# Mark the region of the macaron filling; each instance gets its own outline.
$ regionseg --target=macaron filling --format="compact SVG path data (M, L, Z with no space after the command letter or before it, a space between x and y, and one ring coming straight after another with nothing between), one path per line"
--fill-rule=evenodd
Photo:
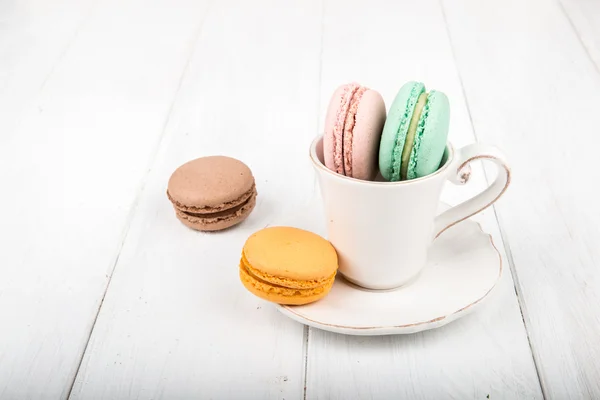
M257 195L255 184L250 190L237 199L226 203L229 208L224 209L224 204L213 207L195 207L191 206L185 207L179 207L178 203L172 200L177 217L185 224L193 228L200 227L204 230L210 231L223 229L239 222L244 219L255 206Z
M416 82L412 87L406 103L405 110L401 118L395 138L392 154L389 176L389 181L397 181L401 180L401 172L402 158L410 125L416 105L421 95L425 92L424 84ZM412 147L412 142L410 146Z
M415 134L414 141L408 162L406 175L406 179L414 179L418 177L417 170L417 162L418 158L417 155L419 152L420 146L422 142L422 138L425 128L426 121L427 121L431 103L432 99L432 95L436 94L436 92L432 90L428 95L426 103L420 112L420 116L417 125ZM443 157L443 151L442 154ZM441 156L440 159L441 162Z
M263 279L254 273L256 270L251 269L246 262L245 262L243 257L240 263L240 273L248 278L243 280L248 284L252 285L258 292L275 294L280 296L289 297L309 297L322 294L326 290L333 284L333 279L328 280L321 286L306 288L295 288L276 284Z
M335 123L333 129L333 141L334 146L333 151L334 161L334 165L336 172L343 175L350 176L352 168L351 164L352 144L352 133L355 123L355 117L360 100L366 89L358 84L353 83L346 86L341 97L341 102L336 115ZM346 168L350 169L347 172Z
M334 279L337 271L327 277L318 279L306 280L293 279L284 277L276 276L252 267L246 258L245 254L242 254L241 264L248 271L250 275L267 283L274 285L288 288L303 289L312 289L327 285L330 282Z
M244 219L255 206L256 202L256 195L253 195L244 203L227 210L210 213L195 213L183 211L175 207L176 215L183 222L187 222L193 225L200 225L208 230L223 229Z
M353 140L353 131L356 124L356 117L359 105L362 98L367 89L366 87L360 87L351 98L349 107L344 126L343 137L344 167L345 175L352 177L353 175L352 161L353 153L353 148L352 144Z
M423 111L427 104L428 93L421 93L419 96L414 109L410 122L403 149L401 155L401 165L400 174L401 180L406 180L408 177L408 173L411 156L416 153L415 144L421 142L417 140L415 143L416 137L422 133L424 125ZM412 170L416 167L416 163L414 163ZM414 156L413 160L417 158Z
M179 210L181 212L186 215L195 217L204 218L214 218L227 217L237 212L246 206L251 201L252 197L249 197L245 202L234 207L226 210L214 212L206 213L200 213L190 212Z
M243 207L256 193L256 185L252 184L251 188L236 199L218 205L204 206L197 206L185 205L174 198L168 190L167 195L169 199L173 204L175 208L189 215L206 215L222 211L228 211L235 207L240 205Z

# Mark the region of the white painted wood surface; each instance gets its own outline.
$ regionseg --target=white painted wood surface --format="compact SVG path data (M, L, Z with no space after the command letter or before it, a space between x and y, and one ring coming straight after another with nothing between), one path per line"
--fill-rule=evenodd
M437 398L477 399L494 398L542 398L511 279L507 272L488 305L472 315L440 329L407 336L360 338L346 337L311 329L309 338L307 398L325 399L372 398L432 399ZM413 2L409 1L369 3L340 1L328 1L325 9L321 98L326 100L339 81L355 78L381 91L388 106L407 77L425 82L428 88L444 91L453 100L449 139L458 147L475 141L439 3L435 1ZM483 171L475 167L469 185L449 188L442 197L452 205L474 194L485 186ZM493 210L488 210L478 218L500 248L502 242L497 230ZM389 39L408 37L419 31L424 32L421 40L405 41L399 46ZM363 32L363 23L379 28ZM365 57L378 62L364 62ZM385 8L385 13L373 12Z
M600 103L600 76L558 3L531 0L525 8L522 1L481 2L465 0L460 2L444 2L451 38L468 99L474 126L480 140L497 142L511 156L515 173L511 192L496 207L518 279L517 288L537 365L546 397L554 399L600 399L600 246L600 214L595 210L600 176L597 159L598 125L596 117Z
M596 66L597 69L600 73L600 2L593 0L561 0L560 3L565 13L589 57Z
M600 397L600 249L600 219L595 202L597 124L594 119L600 100L599 6L591 0L479 2L475 0L409 2L341 0L281 1L52 0L0 0L0 180L5 188L0 199L0 399L103 398L352 399L356 398L467 399L592 399ZM316 182L307 156L309 142L322 127L325 107L335 86L353 79L381 91L388 105L406 79L418 79L450 96L452 104L451 139L457 147L477 140L498 145L508 153L515 173L512 187L497 206L500 229L493 208L476 217L504 255L505 273L493 298L477 312L440 329L408 336L350 337L304 328L244 291L236 276L239 253L246 236L267 225L290 224L324 234ZM247 161L256 175L259 197L257 208L245 223L227 232L207 235L186 230L175 218L164 193L169 175L181 162L217 152ZM485 176L478 167L468 187L448 186L443 198L452 204L484 188Z
M83 24L91 14L93 4L92 0L77 1L73 0L59 0L50 2L43 0L20 1L0 1L0 18L2 29L0 37L0 123L3 133L0 140L13 131L30 106L35 102L57 66L68 52Z
M238 266L244 241L253 232L266 226L300 222L315 198L314 181L308 156L308 146L317 129L317 112L320 42L320 4L316 1L284 4L276 0L265 0L258 2L239 1L214 4L203 27L168 124L161 149L149 175L72 394L73 399L101 398L178 399L196 398L233 399L299 399L303 398L305 329L246 291L239 281ZM213 154L226 154L246 162L255 174L258 195L256 208L244 224L222 233L202 234L189 230L178 221L165 193L170 174L181 164L193 158ZM299 207L298 218L291 220Z
M193 43L198 33L207 4L195 1L180 2L180 7L173 7L173 1L155 1L150 8L139 1L99 1L87 16L80 17L79 6L64 4L51 22L46 21L47 8L34 3L2 2L10 24L21 28L31 22L32 28L16 35L16 42L3 34L1 61L8 60L9 72L3 83L2 104L16 102L2 118L0 156L0 177L4 190L0 201L1 241L0 318L2 329L0 337L0 399L65 398L73 381L127 229L129 218L165 124ZM53 33L54 27L63 23L75 28L65 44L62 34ZM40 67L28 63L28 49L40 55ZM51 42L57 52L47 58L45 42ZM24 47L22 55L19 48L28 39L42 43ZM32 69L33 85L20 66ZM21 88L32 95L22 100ZM16 59L24 60L10 65Z

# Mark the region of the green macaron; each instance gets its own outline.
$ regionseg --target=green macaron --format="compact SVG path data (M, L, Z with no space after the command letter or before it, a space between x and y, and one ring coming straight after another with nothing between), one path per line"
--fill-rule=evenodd
M448 98L443 92L431 90L428 94L423 83L411 81L402 86L395 98L391 106L384 126L379 149L379 168L384 179L391 181L410 180L428 175L436 171L440 166L445 150L448 134L450 111Z

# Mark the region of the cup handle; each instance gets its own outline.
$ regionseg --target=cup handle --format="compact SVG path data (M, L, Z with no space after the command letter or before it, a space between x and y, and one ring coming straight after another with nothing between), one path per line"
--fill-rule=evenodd
M505 157L504 153L497 148L489 145L475 143L464 147L457 151L453 164L449 169L449 175L448 179L455 184L464 184L468 182L471 172L470 162L477 160L488 160L493 162L497 165L498 169L497 177L491 185L483 191L470 199L463 202L443 212L435 218L434 227L435 239L447 229L456 224L480 212L490 206L503 195L510 183L511 177L511 172Z

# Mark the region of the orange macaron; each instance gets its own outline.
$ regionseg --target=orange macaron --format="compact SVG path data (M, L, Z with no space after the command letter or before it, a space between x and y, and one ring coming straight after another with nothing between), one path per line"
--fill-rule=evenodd
M258 297L271 302L288 305L299 305L306 304L319 300L328 294L334 282L338 266L338 256L332 244L318 235L301 229L290 227L269 227L256 232L248 238L243 248L239 271L241 280L246 289Z

